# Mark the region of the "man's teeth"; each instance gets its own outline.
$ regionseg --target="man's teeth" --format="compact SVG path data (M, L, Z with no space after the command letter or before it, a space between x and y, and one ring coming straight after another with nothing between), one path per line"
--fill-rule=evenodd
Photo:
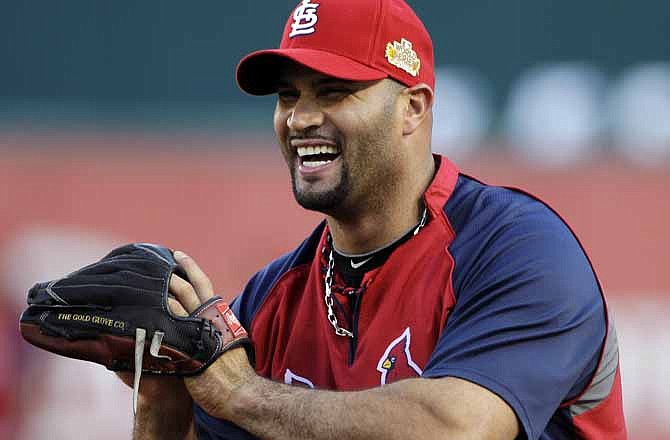
M316 161L312 162L310 161L306 161L302 164L307 168L315 168L326 164L330 162L331 161Z
M315 168L331 162L339 153L339 151L337 147L329 145L317 145L315 146L306 146L297 148L297 153L301 160L302 165L309 168ZM325 157L321 155L331 155Z
M302 158L303 157L312 155L323 154L338 154L339 152L337 148L333 146L325 145L315 146L298 147L297 150L298 156Z

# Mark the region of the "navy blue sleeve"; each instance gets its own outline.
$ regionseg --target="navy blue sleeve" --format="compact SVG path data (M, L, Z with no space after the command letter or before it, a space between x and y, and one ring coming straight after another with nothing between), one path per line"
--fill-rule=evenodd
M230 422L214 418L205 413L197 404L194 408L194 421L196 428L197 438L200 440L256 440L257 438L245 430Z
M479 384L500 396L513 408L527 437L531 439L538 438L561 403L576 394L587 385L596 366L606 332L606 317L600 288L589 262L576 238L560 218L541 202L509 190L497 188L470 198L473 202L445 208L456 231L456 238L449 249L456 262L453 279L456 303L448 318L437 345L424 371L423 377L454 376Z

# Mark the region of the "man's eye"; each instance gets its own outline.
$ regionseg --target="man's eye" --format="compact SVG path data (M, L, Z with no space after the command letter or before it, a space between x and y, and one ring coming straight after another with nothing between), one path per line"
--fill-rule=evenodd
M285 90L285 91L280 90L279 92L278 90L278 97L282 102L292 101L296 100L298 98L298 94L294 91Z

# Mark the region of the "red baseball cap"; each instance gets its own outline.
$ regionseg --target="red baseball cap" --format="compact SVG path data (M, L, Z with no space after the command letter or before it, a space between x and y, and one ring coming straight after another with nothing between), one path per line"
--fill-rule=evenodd
M349 80L360 81L381 79L390 77L408 86L424 83L434 89L434 59L432 42L427 30L411 8L402 0L302 0L287 19L279 49L258 50L243 58L237 66L237 81L240 88L251 95L265 95L277 92L277 82L282 61L288 59L329 76Z

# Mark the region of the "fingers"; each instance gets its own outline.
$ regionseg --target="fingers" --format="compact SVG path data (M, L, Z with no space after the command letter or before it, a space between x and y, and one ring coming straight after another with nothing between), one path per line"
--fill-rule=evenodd
M189 281L187 281L177 275L173 274L170 279L169 290L175 297L177 301L170 304L171 311L178 315L183 314L188 315L214 295L213 287L208 277L191 257L180 251L175 251L173 255L180 266L187 274ZM180 311L178 307L182 307Z
M192 285L177 275L172 274L169 285L170 292L175 296L176 300L172 300L170 303L170 308L173 313L176 313L174 307L179 307L186 312L187 315L194 311L201 303L201 302Z
M188 276L188 278L194 289L196 294L202 303L206 301L214 295L213 287L210 280L204 272L191 257L180 251L175 251L174 254L175 259L184 270Z
M168 302L170 310L174 315L179 316L187 316L190 314L186 310L178 300L172 298L168 298Z

